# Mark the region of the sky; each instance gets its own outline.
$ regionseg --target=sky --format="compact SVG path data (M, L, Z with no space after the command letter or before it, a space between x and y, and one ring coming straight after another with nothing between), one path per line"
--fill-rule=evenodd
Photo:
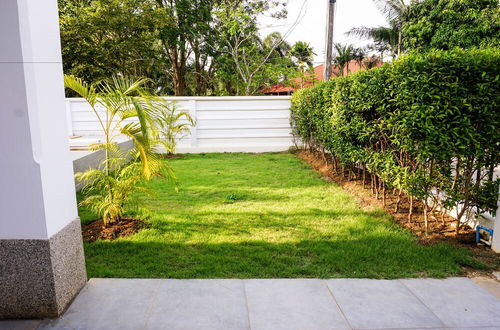
M278 20L268 17L261 18L260 23L261 28L260 33L263 38L273 31L278 31L284 34L288 31L295 21L300 20L296 26L289 34L286 41L292 44L299 40L308 42L313 48L316 55L314 60L316 65L321 64L324 60L327 0L289 0L287 5L288 15L287 19L282 20ZM334 24L334 42L348 43L359 47L368 43L367 41L354 37L349 37L344 34L353 27L366 26L371 27L385 25L384 17L380 14L372 0L337 0L336 10Z

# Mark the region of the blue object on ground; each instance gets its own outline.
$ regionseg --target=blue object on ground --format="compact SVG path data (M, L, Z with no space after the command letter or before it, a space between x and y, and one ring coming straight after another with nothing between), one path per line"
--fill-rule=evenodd
M491 238L493 235L494 230L483 226L478 225L477 227L476 225L476 243L477 243L481 242L480 235L480 231L483 230L489 233L490 237L490 241L491 243ZM490 243L483 240L483 242L490 244Z

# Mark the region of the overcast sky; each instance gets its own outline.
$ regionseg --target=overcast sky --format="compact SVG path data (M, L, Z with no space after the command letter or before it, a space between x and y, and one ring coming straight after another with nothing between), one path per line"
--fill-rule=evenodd
M316 54L315 61L315 65L319 64L324 60L326 17L327 0L288 0L288 18L285 20L277 20L267 17L261 19L261 34L263 37L272 32L279 31L284 35L298 18L299 22L286 39L291 45L299 40L308 42L313 47ZM369 27L385 25L385 21L383 17L377 9L372 0L337 0L334 31L334 42L350 43L357 46L361 46L367 43L355 37L347 37L344 33L352 28L364 25ZM302 8L302 13L299 17L299 15Z

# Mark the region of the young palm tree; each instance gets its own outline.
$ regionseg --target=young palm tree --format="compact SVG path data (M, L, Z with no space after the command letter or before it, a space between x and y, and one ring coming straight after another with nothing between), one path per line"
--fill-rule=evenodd
M157 119L156 125L158 129L157 131L159 134L158 139L165 149L167 154L171 155L175 153L177 142L184 136L190 132L190 129L195 123L194 119L187 112L178 110L174 104L166 104L166 111L163 111ZM163 102L167 102L164 99Z
M83 192L87 195L82 204L88 206L101 215L105 224L113 223L120 220L126 208L135 208L137 200L131 197L132 192L142 189L138 185L141 181L150 179L154 176L162 175L168 178L175 178L173 172L159 158L155 151L160 142L159 138L160 134L157 123L159 119L168 109L166 102L162 99L147 93L143 87L148 80L144 79L135 80L120 76L116 76L109 80L94 84L89 84L76 77L66 75L64 79L65 86L75 92L86 100L97 117L105 142L92 144L90 150L104 150L104 158L99 169L90 170L84 173L79 173L75 176L84 184ZM134 142L134 148L128 151L122 150L116 140L117 136L126 136Z

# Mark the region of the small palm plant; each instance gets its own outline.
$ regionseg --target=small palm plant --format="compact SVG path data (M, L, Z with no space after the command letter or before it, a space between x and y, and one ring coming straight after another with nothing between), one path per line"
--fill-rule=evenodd
M134 80L130 78L119 76L114 77L110 80L92 84L87 83L73 76L65 76L65 86L78 94L88 102L98 119L105 142L92 144L89 149L96 151L100 150L104 151L104 158L99 169L90 169L84 173L77 173L76 178L83 183L83 191L85 198L81 204L89 207L101 216L105 225L111 224L121 219L125 211L137 208L139 201L131 196L133 192L145 189L140 187L141 182L148 180L155 176L161 176L175 180L174 172L157 155L156 150L161 143L158 122L170 109L167 104L162 98L147 93L143 87L147 83L147 79ZM134 148L127 151L122 149L116 140L118 136L126 136L134 142Z
M174 154L178 141L190 132L190 129L195 123L194 119L190 116L188 112L178 110L175 103L169 103L165 100L161 100L166 104L164 106L165 110L158 117L156 121L157 132L160 134L157 138L165 149L168 155Z

